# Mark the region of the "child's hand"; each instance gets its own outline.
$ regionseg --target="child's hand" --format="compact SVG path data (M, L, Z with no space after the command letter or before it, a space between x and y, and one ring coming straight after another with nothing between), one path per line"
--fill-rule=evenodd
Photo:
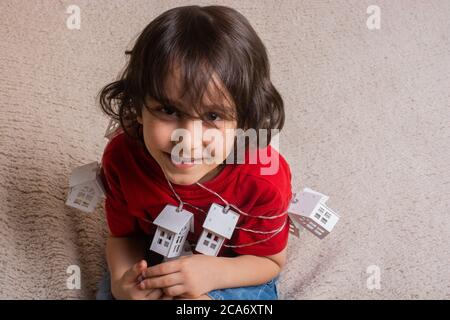
M128 270L124 274L118 282L112 284L112 291L113 295L116 299L151 300L155 300L160 298L163 294L162 289L150 289L142 290L139 286L139 278L144 270L147 268L147 264L145 260L142 260L134 265Z
M172 297L178 296L192 299L197 298L214 289L217 282L218 272L219 267L217 263L217 257L199 254L195 254L190 256L183 256L175 260L159 264L148 268L143 274L145 278L139 285L142 290L149 290L157 288L161 288L165 295Z

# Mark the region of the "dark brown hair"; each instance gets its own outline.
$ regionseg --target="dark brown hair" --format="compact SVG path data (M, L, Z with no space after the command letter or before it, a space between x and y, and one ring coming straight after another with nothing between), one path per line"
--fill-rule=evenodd
M142 129L136 117L142 115L142 109L148 96L165 105L171 105L164 86L167 76L175 66L179 66L183 91L191 102L190 107L200 114L202 96L214 72L218 76L232 98L233 111L222 109L224 119L236 119L238 129L268 129L267 145L270 141L270 129L282 129L285 118L283 101L270 79L270 68L265 46L245 17L234 9L223 6L184 6L171 9L158 16L144 29L137 39L132 50L124 52L129 56L129 61L118 79L102 88L98 96L100 106L105 113L120 123L126 134L142 142Z

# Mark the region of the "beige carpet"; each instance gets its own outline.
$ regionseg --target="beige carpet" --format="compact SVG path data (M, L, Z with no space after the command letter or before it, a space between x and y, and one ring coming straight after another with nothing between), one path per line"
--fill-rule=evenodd
M343 216L331 235L322 241L305 232L289 241L289 262L281 277L280 291L282 299L385 299L450 298L450 39L450 1L307 1L280 1L220 1L236 8L247 16L267 46L271 60L273 79L285 100L288 121L280 139L282 153L291 164L294 192L307 186L330 196L328 205ZM50 1L2 0L0 8L0 298L51 299L94 298L95 287L104 268L105 223L101 206L90 215L65 206L69 174L74 167L100 159L106 140L102 137L108 121L95 104L94 98L101 86L114 79L123 66L125 50L152 18L167 9L188 2L178 1ZM66 7L75 3L81 8L81 30L68 30ZM381 30L368 30L366 8L375 3L381 8ZM79 265L81 272L81 289L68 289L66 285L69 265ZM379 268L379 287L369 285Z

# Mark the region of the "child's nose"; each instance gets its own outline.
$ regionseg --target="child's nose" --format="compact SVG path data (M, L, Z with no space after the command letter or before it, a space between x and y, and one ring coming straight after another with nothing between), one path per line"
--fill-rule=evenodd
M203 128L202 121L197 119L184 119L181 124L181 128L186 130L182 136L183 136L182 142L184 150L202 150L203 144Z

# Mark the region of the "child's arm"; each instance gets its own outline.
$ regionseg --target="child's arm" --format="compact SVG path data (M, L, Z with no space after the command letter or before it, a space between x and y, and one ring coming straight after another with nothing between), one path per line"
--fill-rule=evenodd
M277 254L269 256L264 256L244 255L232 258L226 257L218 257L196 254L189 256L184 256L172 261L167 262L148 268L144 273L146 279L139 284L141 289L161 288L167 296L178 296L190 298L196 298L214 289L218 289L258 285L265 283L272 279L280 273L286 261L286 248Z
M217 278L218 282L216 285L219 288L227 288L247 286L259 285L269 281L279 274L286 263L287 250L286 248L274 255L268 256L243 255L232 258L218 258L219 267L222 271L222 276Z
M140 237L116 237L109 235L106 245L106 257L111 276L112 281L117 281L128 269L141 260L144 259L145 241Z
M138 286L138 278L147 267L147 263L144 259L145 241L142 237L116 237L109 235L106 246L106 255L111 277L111 289L113 296L117 299L157 299L161 297L162 293L161 289L153 290L141 290Z

